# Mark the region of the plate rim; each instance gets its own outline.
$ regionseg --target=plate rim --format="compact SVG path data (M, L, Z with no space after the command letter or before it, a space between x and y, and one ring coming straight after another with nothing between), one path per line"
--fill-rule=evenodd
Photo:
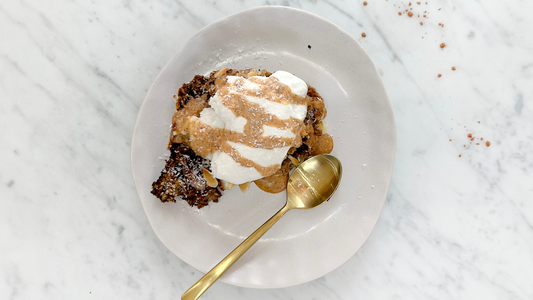
M316 14L301 9L279 5L266 5L245 9L218 19L200 29L193 35L183 45L168 61L154 79L148 90L138 111L131 139L130 160L130 165L131 173L140 203L143 207L144 213L153 231L160 241L171 253L190 266L202 273L204 273L194 262L188 261L179 256L175 253L170 248L154 229L152 222L146 213L146 209L140 195L133 165L133 155L136 138L136 133L138 129L141 112L146 109L148 96L150 95L156 83L166 69L174 60L178 56L191 44L194 39L210 29L238 15L260 10L270 9L275 10L284 10L304 14L317 19L328 24L348 37L357 44L367 57L370 63L373 67L378 83L386 98L386 105L390 112L393 140L391 140L392 152L391 163L386 188L387 194L389 189L391 181L395 163L397 143L397 129L394 112L390 99L381 77L378 72L375 64L366 51L353 36L340 26L325 18ZM334 266L328 271L322 274L301 280L295 283L291 283L279 285L255 286L227 281L222 278L219 280L231 285L242 287L258 289L269 289L289 287L309 282L315 280L332 272L344 264L356 254L366 242L373 231L380 217L386 201L386 195L379 208L379 213L375 221L366 235L360 247L353 250L353 253L340 263Z

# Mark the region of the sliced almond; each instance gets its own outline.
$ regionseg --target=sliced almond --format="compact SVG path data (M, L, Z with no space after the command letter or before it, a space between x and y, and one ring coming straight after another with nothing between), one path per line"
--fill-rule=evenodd
M298 166L299 164L299 160L294 157L290 155L288 155L288 157L295 166Z
M322 131L322 135L323 134L327 133L328 126L326 126L328 125L322 122L318 123L320 124L317 124L316 128Z
M217 73L215 73L214 77L217 78L218 78L225 74L228 69L229 68L224 68L220 69Z
M246 193L249 189L250 185L250 182L245 182L247 183L240 184L239 187L241 189L242 193Z
M225 191L226 190L231 190L234 186L234 184L226 181L222 180L222 185Z
M218 185L218 180L215 178L213 176L207 169L203 168L202 172L203 172L204 177L206 180L207 185L211 187L217 187Z
M256 76L257 74L257 70L255 69L250 69L249 73L246 75L249 77Z
M302 127L299 133L301 136L306 136L309 134L305 131L304 127Z

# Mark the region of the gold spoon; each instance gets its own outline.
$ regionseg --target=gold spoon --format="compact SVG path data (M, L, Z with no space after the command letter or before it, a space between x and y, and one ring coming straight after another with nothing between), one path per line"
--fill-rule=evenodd
M321 154L310 158L298 166L289 179L287 186L287 201L284 207L280 210L246 239L220 262L182 295L182 300L190 300L197 299L230 267L252 246L288 211L295 208L300 209L309 209L318 206L330 198L337 188L341 179L342 173L342 167L340 161L332 155Z

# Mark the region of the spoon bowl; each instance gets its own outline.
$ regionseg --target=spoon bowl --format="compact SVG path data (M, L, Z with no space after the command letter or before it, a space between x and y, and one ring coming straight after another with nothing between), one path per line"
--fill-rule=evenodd
M197 299L230 267L250 248L288 211L292 209L309 209L317 206L329 200L339 185L342 175L342 167L340 161L332 155L321 154L310 158L299 165L291 175L287 184L287 202L280 210L246 239L212 269L182 295L182 300L190 300Z
M328 200L336 190L340 182L342 175L342 165L338 159L331 155L322 154L313 157L307 160L298 167L292 174L289 179L287 186L287 204L290 208L309 209L317 206Z

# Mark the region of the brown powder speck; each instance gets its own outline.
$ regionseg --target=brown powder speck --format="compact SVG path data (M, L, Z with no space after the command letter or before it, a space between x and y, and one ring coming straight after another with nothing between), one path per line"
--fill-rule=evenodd
M411 2L410 1L408 5L411 6Z
M441 9L442 8L437 9L440 11Z
M427 15L423 15L424 19L426 16Z
M439 79L441 77L443 76L440 74L438 74Z
M417 2L418 5L422 4L420 3L422 2Z
M421 27L423 24L423 22L420 22Z
M450 68L454 71L457 69L454 67Z
M482 140L483 140L483 138L479 139Z
M472 138L472 134L468 134L468 137L471 138Z
M476 143L476 145L479 145L479 143Z
M488 147L489 147L491 143L488 141L486 143L487 148Z
M463 146L466 147L466 145Z
M452 141L450 138L449 141Z
M366 6L368 4L365 0L365 2L363 2L363 5Z
M480 123L480 121L477 122Z
M411 17L413 16L413 13L412 12L408 12L408 16Z
M402 13L403 12L398 12L398 16L399 14L401 17Z
M461 153L460 155L457 157L461 157Z
M446 47L446 44L445 43L441 43L440 46L440 48L442 48Z
M366 37L366 33L363 32L361 35L363 36L361 37Z

